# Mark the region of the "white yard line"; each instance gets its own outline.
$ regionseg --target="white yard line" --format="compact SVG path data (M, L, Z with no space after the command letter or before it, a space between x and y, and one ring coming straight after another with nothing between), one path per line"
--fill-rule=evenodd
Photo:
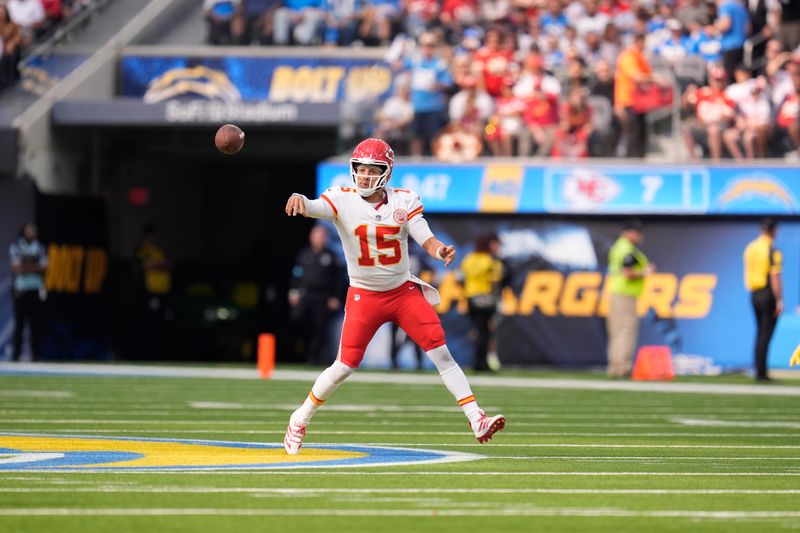
M299 513L304 516L371 517L543 517L594 517L635 518L639 517L658 518L678 518L723 520L800 518L800 511L743 511L669 510L639 511L608 508L516 508L512 506L504 506L488 509L464 509L460 510L440 509L401 510L391 509L242 509L218 508L13 508L0 509L0 516L278 516L297 517Z
M473 376L469 378L472 385L523 388L593 390L645 392L788 396L800 396L800 386L699 383L641 382L569 379L519 378L496 376ZM55 363L0 363L0 373L10 374L22 373L74 375L135 376L240 379L253 380L259 379L256 369L241 369L198 367L152 366L117 364ZM439 377L431 373L416 374L364 372L352 375L348 380L352 382L388 384L441 385ZM272 379L276 381L299 381L311 383L318 377L319 371L283 370L274 371Z
M59 398L57 399L71 398L75 396L71 391L50 391L28 390L20 390L8 389L6 390L0 390L0 397L43 398Z
M702 444L628 444L606 443L493 443L489 447L513 447L546 448L570 447L579 448L662 448L713 449L796 449L797 445L772 445L768 444L748 445ZM444 432L372 431L313 431L313 435L341 435L354 436L358 435L383 436L464 436L470 434L466 431ZM16 428L11 430L0 432L0 435L43 436L28 430ZM402 446L464 446L469 445L462 443L407 443ZM368 445L381 446L387 446L400 445L393 443L383 443L379 444L367 443L317 443L321 444L350 445L364 446ZM260 430L256 432L237 431L236 433L255 433L269 435L283 435L286 430ZM48 428L48 432L98 432L101 430L74 430L70 429L52 430ZM513 436L541 436L536 432L513 432ZM198 430L193 433L210 433L203 430ZM123 433L137 430L118 430ZM69 436L60 433L58 437ZM635 437L636 433L628 436ZM177 432L169 430L171 434ZM312 442L307 446L313 446Z
M800 429L800 422L772 420L730 420L712 419L682 418L672 418L674 422L682 425L691 426L714 427L732 427L755 428L777 428Z
M98 485L94 487L34 487L30 488L12 487L0 487L0 493L56 493L69 492L92 493L154 493L177 494L266 494L289 495L365 494L557 494L580 495L614 494L627 495L791 495L800 494L800 490L792 489L608 489L601 488L587 489L467 488L356 488L284 488L236 487L134 486Z
M31 419L19 418L17 419L2 419L3 424L88 424L111 425L182 425L201 426L205 425L224 426L264 426L268 424L261 420L178 420L118 419L113 420L107 419ZM389 434L404 435L446 435L458 434L462 432L447 432L425 431L412 432L408 431L387 432L363 431L351 431L339 431L315 432L321 434L374 434L385 435ZM632 428L662 428L665 424L647 423L603 423L603 427ZM534 427L597 427L598 423L555 423L528 423L527 426ZM528 433L516 433L522 435L537 435L537 431ZM281 419L281 426L285 420ZM338 422L337 427L343 424Z

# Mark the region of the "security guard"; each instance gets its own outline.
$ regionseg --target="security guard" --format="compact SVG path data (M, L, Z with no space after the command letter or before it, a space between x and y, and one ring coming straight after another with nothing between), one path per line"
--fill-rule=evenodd
M28 223L21 229L19 239L11 245L9 250L11 267L13 274L13 295L15 326L13 338L13 347L12 360L18 360L21 354L23 331L27 320L30 327L31 353L34 360L38 355L40 328L40 306L45 297L44 273L47 266L47 256L44 246L38 241L36 224Z
M329 323L333 313L341 308L341 298L345 288L343 271L333 252L328 247L329 232L323 225L315 225L309 235L309 245L299 252L293 269L288 298L291 310L291 319L298 324L300 333L306 340L306 358L308 364L320 364L328 362L324 356L324 351Z
M769 344L779 316L783 309L781 269L782 271L782 254L774 245L777 224L774 219L768 218L761 221L759 237L748 244L744 252L744 280L746 289L750 292L757 325L757 334L754 355L757 381L772 381L767 374L767 359Z
M637 299L643 292L645 277L654 272L655 267L638 247L643 241L642 223L635 219L628 222L623 228L619 237L610 249L608 258L610 305L607 320L607 330L608 336L607 355L608 361L607 374L611 377L618 378L628 376L632 369L634 355L638 341L639 321L637 310Z

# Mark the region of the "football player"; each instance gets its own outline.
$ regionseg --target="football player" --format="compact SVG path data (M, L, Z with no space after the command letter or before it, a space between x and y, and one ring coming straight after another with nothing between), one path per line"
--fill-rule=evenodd
M382 323L395 322L423 349L439 371L442 380L463 410L478 441L483 444L506 425L503 415L487 416L478 405L465 375L448 350L442 325L433 306L441 302L436 289L412 275L409 268L408 237L412 237L432 257L449 266L456 258L456 249L436 239L422 215L423 207L417 194L409 190L387 187L394 165L394 152L387 143L379 139L366 139L357 145L349 162L353 187L331 187L317 199L311 200L300 194L291 195L285 207L286 215L332 220L342 241L350 281L337 360L319 376L302 405L291 415L284 441L286 453L297 454L312 417L336 389L359 365L369 342Z

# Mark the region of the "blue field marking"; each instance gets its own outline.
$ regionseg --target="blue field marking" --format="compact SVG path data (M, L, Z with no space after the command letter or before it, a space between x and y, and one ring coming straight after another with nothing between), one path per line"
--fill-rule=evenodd
M296 456L286 455L281 444L183 439L58 435L0 432L0 456L0 471L105 472L207 470L232 470L353 467L425 464L474 460L482 456L467 453L347 444L337 445L308 445Z

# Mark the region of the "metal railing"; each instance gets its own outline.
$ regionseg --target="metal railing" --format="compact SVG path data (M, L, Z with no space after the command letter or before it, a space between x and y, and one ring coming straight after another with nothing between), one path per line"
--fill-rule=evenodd
M664 68L654 69L654 73L658 75L662 80L667 82L673 91L673 96L672 105L648 112L646 120L648 129L653 130L655 123L663 123L668 120L670 125L670 140L673 146L673 157L678 157L682 152L681 111L681 99L682 95L681 86L677 77L671 68Z

